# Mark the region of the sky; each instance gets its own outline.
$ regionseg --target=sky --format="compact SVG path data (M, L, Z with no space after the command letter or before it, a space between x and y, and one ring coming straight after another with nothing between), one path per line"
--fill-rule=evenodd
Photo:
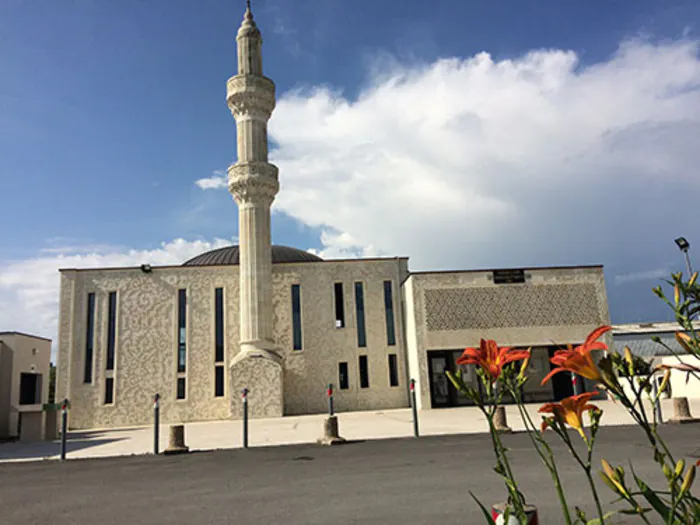
M670 311L650 291L672 272L684 270L684 259L672 240L685 235L700 268L700 1L597 0L569 2L557 0L401 0L253 0L253 13L263 35L264 72L276 83L278 102L269 124L271 160L279 166L281 189L273 206L273 242L313 251L324 257L408 256L411 271L603 264L612 323L668 321ZM235 35L244 13L244 0L11 0L0 3L0 328L57 339L59 268L178 264L203 251L237 242L237 207L225 187L225 169L235 161L235 124L225 102L225 80L236 73Z

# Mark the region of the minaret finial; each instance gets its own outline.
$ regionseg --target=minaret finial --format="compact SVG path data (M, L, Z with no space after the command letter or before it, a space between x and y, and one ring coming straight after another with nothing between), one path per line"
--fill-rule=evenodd
M246 7L247 11L251 11L251 0L246 0Z

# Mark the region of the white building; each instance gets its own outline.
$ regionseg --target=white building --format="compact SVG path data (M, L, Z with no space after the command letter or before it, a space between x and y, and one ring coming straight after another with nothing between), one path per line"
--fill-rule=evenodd
M228 80L228 104L237 123L238 162L229 168L229 189L238 204L240 245L207 252L179 266L61 270L59 349L57 399L67 397L71 400L70 423L72 429L150 424L153 394L162 395L161 412L164 423L240 418L242 388L249 388L250 409L254 418L323 412L326 408L325 386L334 384L337 410L371 410L409 406L409 378L415 378L420 409L465 403L447 384L443 370L454 367L454 360L464 347L478 345L480 337L494 338L502 345L537 347L531 365L533 374L541 378L549 370L548 355L555 346L581 342L594 327L610 323L602 267L585 267L410 273L407 258L397 257L325 261L309 253L288 247L270 245L270 206L279 188L277 168L268 162L267 123L275 104L274 83L262 75L261 35L248 8L238 34L238 74ZM533 378L526 391L532 400L559 398L571 392L571 380L561 375L544 388Z

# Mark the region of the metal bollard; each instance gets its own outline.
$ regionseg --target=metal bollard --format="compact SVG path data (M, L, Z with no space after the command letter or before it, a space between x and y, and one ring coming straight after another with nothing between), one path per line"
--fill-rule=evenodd
M577 395L581 394L580 387L577 375L573 372L571 372L571 379L572 385L573 395Z
M415 385L415 380L411 378L410 383L411 401L412 409L413 423L414 437L419 437L419 427L417 411L417 407Z
M64 399L62 403L61 410L61 434L60 457L61 461L66 459L67 432L67 412L68 400Z
M658 387L658 383L655 377L652 376L652 381L653 397L656 401L654 408L656 423L659 424L663 423L663 418L661 406L661 400L659 394Z
M333 387L332 383L329 383L327 387L327 392L329 407L329 416L334 416L334 408L333 391Z
M154 454L157 455L159 454L159 402L160 396L157 392L154 397Z
M248 448L248 400L247 396L249 391L246 387L242 391L243 416L243 448Z

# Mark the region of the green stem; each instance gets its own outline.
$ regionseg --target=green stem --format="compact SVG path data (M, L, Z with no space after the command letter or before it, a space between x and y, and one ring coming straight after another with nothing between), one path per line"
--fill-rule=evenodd
M561 481L558 472L552 451L548 444L539 436L538 431L528 412L524 407L519 392L509 385L509 391L516 401L522 419L525 424L527 433L531 440L535 449L552 476L565 520L566 525L572 525L570 513ZM548 459L540 449L540 445L547 451ZM537 438L533 437L533 432L537 433Z
M591 472L590 462L584 469L593 495L601 525L604 525L605 522L604 515L598 494Z
M587 461L584 462L578 453L577 453L566 428L560 427L558 432L569 449L574 458L584 471L588 480L595 503L601 525L605 523L603 511L591 472L592 444L587 440L585 441L587 446Z

